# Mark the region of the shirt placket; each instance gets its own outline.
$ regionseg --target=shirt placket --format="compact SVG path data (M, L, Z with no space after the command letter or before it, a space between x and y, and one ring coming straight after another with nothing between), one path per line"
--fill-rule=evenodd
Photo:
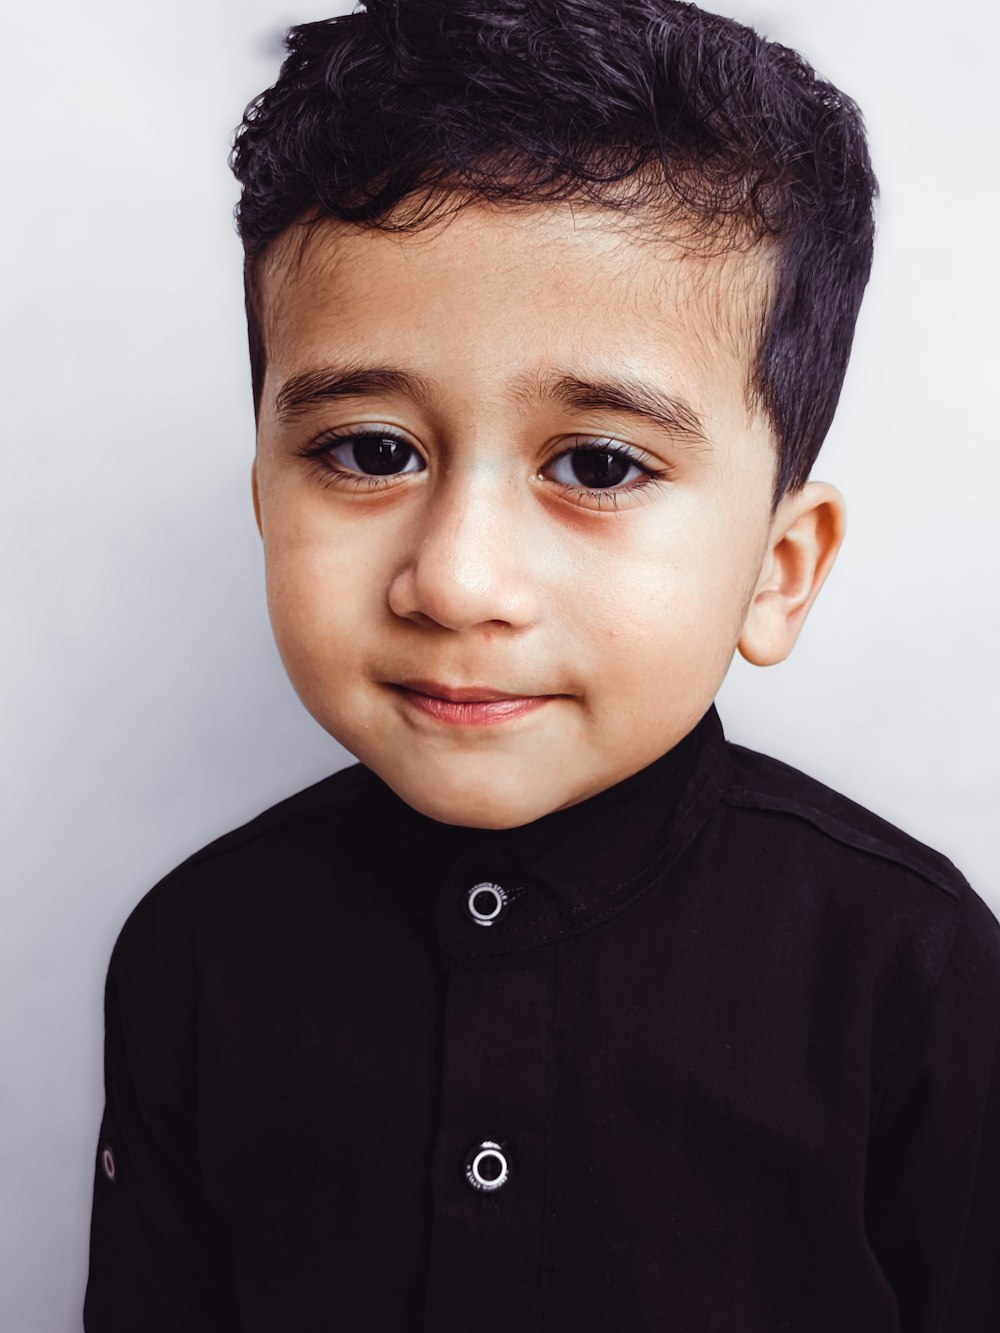
M432 1160L432 1222L424 1328L430 1333L495 1333L537 1329L542 1279L553 1069L555 945L516 943L518 919L532 914L520 911L529 895L502 873L488 878L471 874L458 877L443 896L439 916L439 940L446 969L440 1079L440 1110ZM501 952L506 931L511 931L512 952Z

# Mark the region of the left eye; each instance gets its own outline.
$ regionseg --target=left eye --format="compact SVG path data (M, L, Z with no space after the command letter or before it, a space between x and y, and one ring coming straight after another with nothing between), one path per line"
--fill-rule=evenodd
M560 455L548 465L547 471L551 478L562 484L572 487L590 489L613 489L649 474L627 454L620 450L593 446L573 448Z
M411 445L393 436L371 433L354 435L339 443L327 447L324 452L344 470L370 476L382 476L421 471L424 465L419 455Z

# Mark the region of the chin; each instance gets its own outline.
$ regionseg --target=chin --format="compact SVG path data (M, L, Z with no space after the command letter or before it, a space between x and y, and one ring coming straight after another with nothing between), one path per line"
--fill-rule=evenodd
M391 776L382 774L383 779L400 798L421 814L440 823L465 827L497 830L516 827L535 821L555 808L555 802L535 800L526 795L522 787L515 791L500 783L489 785L447 784L430 778L420 784L398 783L391 780Z

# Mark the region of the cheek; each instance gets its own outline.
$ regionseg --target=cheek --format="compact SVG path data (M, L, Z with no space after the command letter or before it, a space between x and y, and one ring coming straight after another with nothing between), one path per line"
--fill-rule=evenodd
M707 627L729 602L737 600L742 583L738 562L728 560L726 551L706 533L667 514L656 524L646 525L626 534L629 540L605 543L605 549L588 553L590 558L578 561L577 588L586 594L583 598L584 622L599 626L606 633L649 635L682 633L685 626L701 623Z
M589 645L592 665L613 686L616 682L633 697L647 695L650 681L696 689L702 680L720 682L735 649L740 630L750 556L713 539L711 530L682 529L678 523L669 536L661 529L636 543L631 555L621 550L590 569L586 599L578 599L578 629Z
M298 685L300 677L322 670L329 674L331 668L349 659L364 605L370 605L370 559L351 545L335 539L331 523L308 523L300 520L293 525L274 526L265 541L265 566L269 613L277 645L287 669Z

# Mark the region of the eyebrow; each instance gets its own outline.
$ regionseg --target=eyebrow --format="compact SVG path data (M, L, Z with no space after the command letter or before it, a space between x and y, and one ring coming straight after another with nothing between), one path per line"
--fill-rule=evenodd
M568 373L551 372L518 376L512 383L515 397L521 403L538 403L554 399L572 411L606 410L649 422L684 442L702 450L712 446L699 414L682 398L648 382L629 376L590 381ZM426 408L431 406L434 396L434 383L420 375L397 368L347 365L304 372L287 379L276 394L275 409L279 422L288 422L325 402L338 399L384 395L407 397Z
M712 445L699 415L684 399L648 382L629 376L620 376L613 379L585 380L571 374L554 374L535 378L521 381L522 397L538 400L554 398L573 411L606 410L652 423L668 433L698 448L708 449Z
M416 374L398 369L361 366L326 367L294 375L283 384L276 395L275 409L278 420L284 422L304 414L314 407L327 401L350 397L362 397L389 394L409 397L426 407L432 399L433 387L431 382Z

